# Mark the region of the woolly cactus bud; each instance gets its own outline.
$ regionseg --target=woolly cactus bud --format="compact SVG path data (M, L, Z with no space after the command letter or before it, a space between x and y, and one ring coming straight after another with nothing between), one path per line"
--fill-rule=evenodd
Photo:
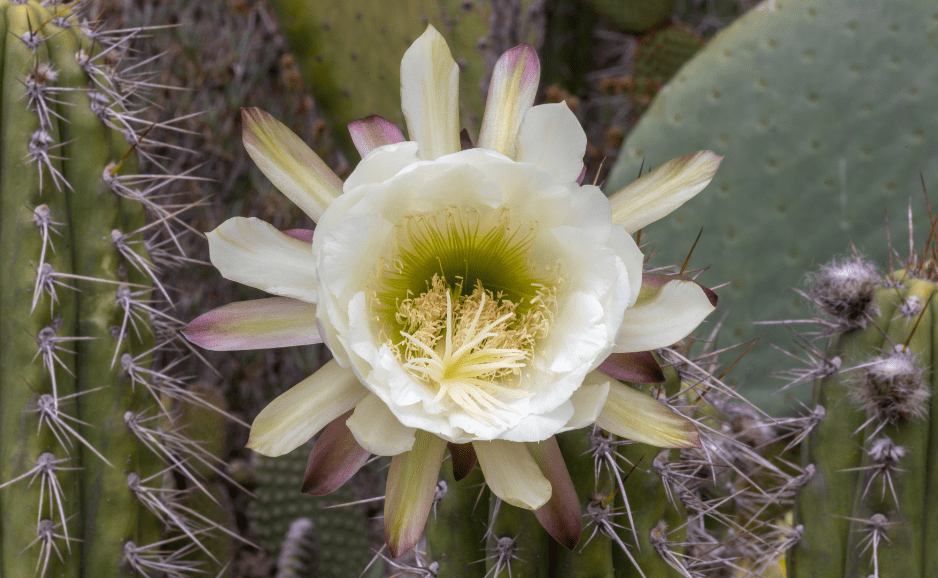
M835 318L841 331L865 327L868 321L876 314L875 303L875 291L880 284L881 278L874 265L856 257L851 259L831 262L811 277L811 289L808 295L823 311Z
M928 407L927 401L931 393L924 381L924 370L918 362L914 354L900 344L896 346L890 354L867 363L863 369L859 384L852 393L855 400L860 403L870 416L874 416L878 421L893 424L905 419L913 419L921 417L927 413Z

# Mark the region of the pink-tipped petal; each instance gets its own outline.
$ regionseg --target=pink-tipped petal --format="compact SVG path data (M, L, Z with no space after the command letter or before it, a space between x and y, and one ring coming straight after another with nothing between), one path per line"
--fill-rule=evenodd
M475 467L477 461L477 457L471 443L460 444L448 443L448 447L451 458L454 477L456 481L462 480L470 474Z
M243 134L242 140L246 150L262 172L270 179L272 183L315 222L330 204L342 191L342 182L328 166L291 130L269 114L257 108L242 108Z
M401 105L408 129L409 139L419 144L419 155L422 160L429 160L460 151L458 104L459 80L459 67L453 58L444 38L431 24L426 30L406 51L401 62Z
M587 170L587 166L586 168L585 163L581 170L580 174L576 180L577 184L582 184L583 181L585 177Z
M669 214L704 189L713 178L723 158L711 151L699 151L667 162L611 195L610 199L613 215L613 221L631 233Z
M617 381L612 381L605 405L596 420L597 426L616 435L658 447L669 448L683 448L700 447L699 434L693 422L651 397Z
M371 454L357 443L345 422L353 412L349 411L334 420L323 430L310 454L301 492L313 495L325 495L337 489L347 481L363 466Z
M524 115L533 104L540 77L540 65L536 52L532 46L523 44L503 53L495 65L490 84L478 143L479 147L499 152L511 158L515 156L516 141Z
M599 366L600 370L607 375L621 381L643 384L660 383L666 381L663 371L651 352L645 350L644 352L622 353L613 353Z
M200 316L188 324L181 332L189 341L206 349L217 351L260 349L306 345L323 342L316 324L316 305L285 297L268 298L234 303L222 306Z
M446 443L441 437L417 429L415 442L412 450L397 455L392 458L387 480L384 515L385 535L392 556L398 558L415 546L422 535L432 503L436 488Z
M286 235L298 240L308 243L312 243L314 231L310 229L289 229L287 230L281 231Z
M312 375L276 398L261 411L252 424L247 447L267 456L274 457L286 454L306 442L337 417L351 409L369 393L351 370L341 367L336 360L327 363Z
M365 157L371 150L385 145L405 141L402 132L395 124L377 115L373 115L350 122L348 126L353 142L361 156Z
M547 503L534 511L536 517L549 534L562 545L571 550L578 544L582 530L580 501L555 438L551 437L543 441L527 443L530 453L551 485L551 496Z

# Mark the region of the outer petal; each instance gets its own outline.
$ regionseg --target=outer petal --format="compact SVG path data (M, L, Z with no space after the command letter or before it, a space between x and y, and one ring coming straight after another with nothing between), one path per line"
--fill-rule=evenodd
M248 153L260 169L278 189L316 222L331 201L342 192L342 182L322 160L290 129L267 113L257 108L242 108L243 142Z
M196 318L183 329L182 334L191 342L212 351L224 351L283 347L321 343L322 339L316 326L316 305L285 297L273 297L262 299L232 303L215 309Z
M579 542L582 530L580 501L555 438L551 437L541 442L527 444L528 449L543 473L551 484L551 496L546 504L535 510L535 516L552 537L571 551Z
M424 528L434 496L446 442L433 434L418 429L413 449L392 458L387 481L384 516L385 536L393 557L399 557L414 547L419 540Z
M472 442L487 484L494 494L508 503L521 508L535 510L546 504L551 495L551 484L543 474L524 443L499 440Z
M694 282L676 279L659 288L644 286L635 305L626 310L622 325L617 336L614 351L621 353L643 351L648 351L671 345L690 334L715 307L706 292Z
M401 142L405 140L401 131L395 124L376 114L350 122L348 126L353 142L362 157L366 156L370 151L380 146Z
M301 492L313 495L325 495L337 489L355 474L368 460L370 453L359 445L345 423L352 411L349 411L332 421L319 436L309 457L307 469Z
M698 193L712 180L723 158L711 151L700 151L667 162L611 195L610 200L613 212L613 221L631 233L669 214Z
M613 353L600 365L599 369L609 376L621 381L644 384L665 382L665 375L651 351L628 353Z
M357 405L352 415L346 423L359 444L373 454L387 456L393 456L412 449L417 429L405 426L394 416L383 401L373 394L369 394Z
M419 143L421 159L431 160L460 150L458 106L458 88L459 70L444 39L431 24L403 55L401 66L401 92L402 108L406 121L410 139Z
M527 110L519 131L515 156L516 161L535 164L546 170L562 183L570 183L576 181L583 174L584 166L583 159L587 143L587 138L583 129L576 117L564 102L535 106Z
M278 295L295 298L314 304L317 299L317 281L315 261L310 245L283 233L261 219L236 217L226 221L212 232L207 233L211 262L225 278Z
M680 448L699 447L699 435L692 421L677 413L650 396L614 381L611 385L607 401L596 421L597 426L616 435L655 446Z
M539 81L540 67L536 52L530 45L523 44L503 53L496 63L490 83L484 115L479 137L478 147L496 151L514 159L516 145L516 139L525 114L533 104Z
M459 444L447 443L451 458L454 477L456 481L462 480L471 473L477 463L477 457L471 443Z
M333 359L312 375L279 396L260 412L253 422L247 446L264 455L275 457L288 453L310 439L332 420L353 408L368 392L360 383L352 371L341 367Z

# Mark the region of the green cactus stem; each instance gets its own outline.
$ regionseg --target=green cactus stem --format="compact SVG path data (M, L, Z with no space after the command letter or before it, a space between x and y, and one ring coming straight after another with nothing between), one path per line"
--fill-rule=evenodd
M184 398L185 384L152 365L158 345L155 333L179 324L156 302L169 296L159 280L162 266L150 257L144 246L162 241L171 230L169 221L147 225L147 215L176 216L146 196L176 178L168 174L137 174L138 158L153 159L150 140L142 134L160 126L134 116L144 79L121 72L128 39L140 30L111 34L97 24L82 23L77 3L0 0L1 59L0 143L0 336L0 576L82 576L90 572L127 577L162 566L169 576L178 576L202 569L184 558L199 542L175 497L182 488L164 484L161 471L180 468L187 458L165 450L172 405L159 403L161 392ZM166 528L182 536L172 545L162 544Z

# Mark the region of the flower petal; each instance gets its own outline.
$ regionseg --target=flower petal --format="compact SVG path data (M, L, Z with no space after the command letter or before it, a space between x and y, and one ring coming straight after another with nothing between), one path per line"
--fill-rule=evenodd
M309 457L306 473L301 491L311 495L325 495L337 489L347 481L363 466L370 456L369 452L360 446L345 423L352 412L350 410L332 421L317 439Z
M430 24L427 29L406 51L401 61L401 93L402 107L411 140L419 143L421 159L431 160L460 150L458 106L458 90L459 70L443 36Z
M387 480L384 515L386 540L393 557L399 557L414 547L421 537L432 503L436 488L446 443L442 438L418 429L412 450L397 455L392 458Z
M414 443L416 429L404 425L399 421L382 400L373 394L369 394L357 405L352 416L347 420L347 425L359 444L373 454L385 456L392 456L410 450Z
M617 381L613 381L605 404L596 421L597 426L616 435L658 447L687 448L700 446L699 435L693 422L651 397Z
M525 443L499 440L473 441L473 445L488 486L494 494L506 502L515 506L531 510L535 510L546 504L551 495L551 484L543 474L528 449Z
M248 153L263 173L270 179L272 183L315 222L321 215L332 200L342 192L342 182L328 166L290 129L267 113L257 108L242 108L243 142Z
M359 162L356 168L346 180L343 191L349 192L362 185L380 183L394 176L405 167L418 161L418 143L411 141L406 141L383 146L373 150Z
M583 174L584 167L583 158L586 150L587 138L581 124L565 102L560 102L535 106L527 110L519 130L515 159L520 162L532 163L546 170L562 183L573 183Z
M605 403L608 393L610 381L609 377L593 370L585 376L582 384L571 396L569 400L574 408L574 414L560 431L565 431L582 428L593 424Z
M351 370L342 367L333 359L310 376L279 396L263 409L253 422L247 446L261 454L274 457L288 453L311 438L335 418L353 408L368 393Z
M686 276L644 273L642 276L642 287L647 287L657 289L675 280L689 281L697 284L704 292L712 305L716 307L718 303L718 295L711 289Z
M297 228L295 229L289 229L281 231L286 235L298 240L302 241L306 243L311 243L315 232L311 229L305 229Z
M315 261L310 245L283 233L264 221L253 217L249 218L236 217L226 221L212 232L207 233L211 262L225 278L278 295L295 298L310 303L315 303L317 299L317 279Z
M477 462L477 457L471 443L457 444L449 442L448 447L451 458L454 477L456 481L460 481L469 475L473 470Z
M370 151L380 146L401 142L405 140L401 131L395 124L377 115L370 116L350 122L348 126L354 144L362 157L366 156Z
M665 381L665 376L660 366L650 351L622 353L613 353L598 367L602 372L618 380L623 381L642 384L660 383Z
M709 151L699 151L694 153L669 161L609 196L613 212L613 221L631 233L669 214L698 193L710 183L724 157Z
M323 342L316 324L316 305L285 297L269 298L232 303L222 306L200 316L188 324L181 332L190 342L212 351L224 351L273 348L313 344Z
M624 319L617 336L614 351L620 353L647 351L671 345L689 335L715 308L706 292L695 282L679 279L675 279L660 287L643 286L636 304L625 311Z
M551 485L551 496L547 503L534 511L535 516L552 537L565 547L572 550L578 544L582 530L580 502L555 437L552 437L540 442L526 444L531 455Z
M484 115L477 146L502 153L510 158L514 158L519 128L526 113L533 104L539 81L540 65L536 52L533 47L527 44L522 44L503 53L495 65L489 87Z

